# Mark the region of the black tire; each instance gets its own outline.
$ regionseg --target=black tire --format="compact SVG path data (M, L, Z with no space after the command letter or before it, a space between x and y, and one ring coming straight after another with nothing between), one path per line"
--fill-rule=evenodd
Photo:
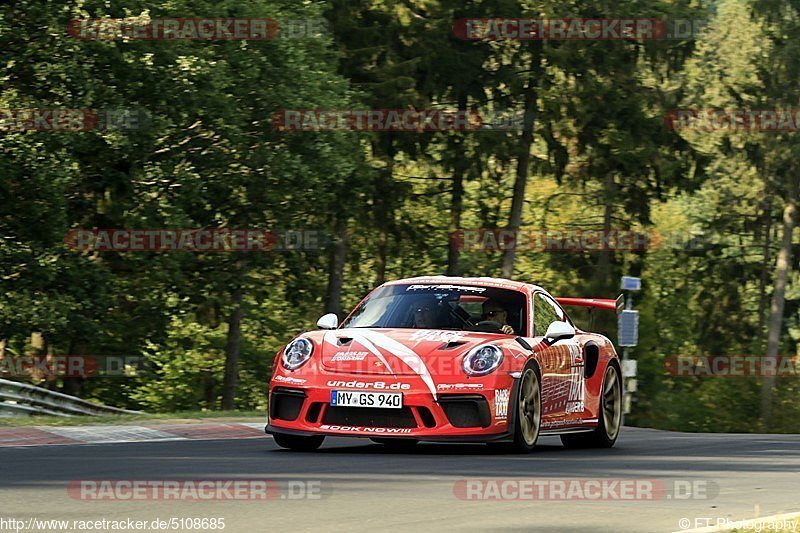
M528 453L534 449L540 432L542 407L541 406L541 384L539 375L531 365L524 369L520 379L515 402L515 412L516 422L514 426L514 435L511 447L515 452Z
M403 451L409 451L415 448L418 443L417 439L405 439L383 438L369 438L372 442L383 445L392 450Z
M614 446L621 430L622 398L622 384L619 370L615 365L609 364L606 370L601 387L600 403L598 407L598 424L594 431L585 433L563 435L560 437L563 445L568 448L610 448Z
M325 435L317 436L301 436L281 434L274 434L273 437L278 446L295 451L304 452L309 452L314 451L319 448L325 439Z

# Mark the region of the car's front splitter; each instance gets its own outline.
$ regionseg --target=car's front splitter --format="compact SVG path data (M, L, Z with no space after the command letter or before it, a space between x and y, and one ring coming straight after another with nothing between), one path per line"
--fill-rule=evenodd
M265 425L265 433L273 435L278 434L309 437L321 435L335 437L358 438L369 438L412 439L427 442L460 443L471 443L494 442L509 440L513 437L510 431L494 434L466 435L419 435L407 434L403 435L379 433L369 434L317 430L311 431L291 429L281 427L277 427L272 424Z

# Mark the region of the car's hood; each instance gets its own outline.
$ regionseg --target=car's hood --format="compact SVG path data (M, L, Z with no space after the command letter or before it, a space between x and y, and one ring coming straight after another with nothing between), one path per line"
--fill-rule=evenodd
M458 356L476 346L489 342L502 340L502 336L487 333L440 330L363 328L345 328L325 332L315 339L320 343L322 364L327 370L350 373L429 376L453 374L456 369L454 362Z

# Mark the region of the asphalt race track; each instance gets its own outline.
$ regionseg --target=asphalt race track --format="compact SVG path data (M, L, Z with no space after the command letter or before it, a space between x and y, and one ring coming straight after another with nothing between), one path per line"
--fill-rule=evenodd
M410 452L392 452L367 440L328 439L319 452L308 454L279 450L270 437L235 440L158 442L16 448L0 449L0 512L4 517L76 520L166 519L174 517L225 517L225 531L327 531L352 529L414 531L442 530L465 531L680 531L680 518L689 518L693 527L705 518L741 519L800 510L800 435L752 435L672 433L627 427L612 450L565 450L556 438L541 438L539 448L531 455L500 454L483 445L422 444ZM280 496L266 501L85 501L68 496L67 482L87 479L132 480L262 479L319 483L321 498L291 500ZM459 480L520 478L557 479L567 478L656 480L670 487L676 481L683 486L704 487L704 494L670 493L646 500L586 499L479 501L458 498L453 489Z

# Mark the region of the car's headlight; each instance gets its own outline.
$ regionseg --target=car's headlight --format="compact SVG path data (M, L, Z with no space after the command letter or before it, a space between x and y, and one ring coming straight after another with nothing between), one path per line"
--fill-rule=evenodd
M480 346L471 350L463 359L463 369L466 374L473 376L483 376L492 372L498 368L503 360L503 352L499 347L490 344Z
M282 359L283 366L289 370L295 370L301 366L309 360L313 351L313 344L310 340L301 337L294 340L288 344L283 352Z

